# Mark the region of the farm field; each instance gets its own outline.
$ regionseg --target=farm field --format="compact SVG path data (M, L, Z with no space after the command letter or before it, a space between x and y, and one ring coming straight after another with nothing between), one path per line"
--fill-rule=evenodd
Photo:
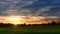
M0 27L0 34L46 34L44 33L52 34L56 34L60 33L60 26L22 26L16 27L18 26L15 26L11 27Z

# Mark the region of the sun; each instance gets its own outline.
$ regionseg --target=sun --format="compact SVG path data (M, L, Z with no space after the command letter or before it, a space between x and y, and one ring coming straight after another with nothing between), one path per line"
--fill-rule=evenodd
M18 24L19 22L20 20L21 22L21 18L13 17L15 18L10 18L10 19L13 23L14 24Z
M9 17L7 20L12 24L22 24L22 18L16 17Z

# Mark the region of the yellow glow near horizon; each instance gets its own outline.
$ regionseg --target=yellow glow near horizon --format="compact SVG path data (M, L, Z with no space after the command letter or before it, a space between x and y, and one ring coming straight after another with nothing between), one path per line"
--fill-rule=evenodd
M12 24L22 24L22 18L16 17L10 17L6 20L8 21Z
M46 23L46 18L41 16L31 16L33 17L29 16L27 16L30 18L26 19L28 17L25 16L0 16L0 23L8 24L9 23L16 25L19 24L25 24L23 23L30 24L39 24ZM53 16L55 17L51 16L50 16L48 20L48 22L50 22L54 20L55 21L60 21L60 20L51 19L54 18L59 18L57 17Z

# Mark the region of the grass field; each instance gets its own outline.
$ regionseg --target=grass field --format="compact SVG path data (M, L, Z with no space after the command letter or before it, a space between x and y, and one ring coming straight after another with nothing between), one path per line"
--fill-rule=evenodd
M22 26L16 27L18 26L15 26L11 27L0 27L0 34L43 34L47 33L50 34L54 34L52 33L56 34L60 33L60 26Z

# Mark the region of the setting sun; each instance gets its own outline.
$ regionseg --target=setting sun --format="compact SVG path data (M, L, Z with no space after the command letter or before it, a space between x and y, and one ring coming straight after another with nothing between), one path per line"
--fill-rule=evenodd
M7 20L12 24L22 24L22 18L16 17L9 17Z

